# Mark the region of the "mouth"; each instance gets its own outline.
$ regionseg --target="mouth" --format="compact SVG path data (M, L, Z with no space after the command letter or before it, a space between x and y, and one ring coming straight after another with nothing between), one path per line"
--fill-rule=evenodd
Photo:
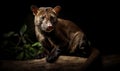
M54 27L53 26L49 26L46 30L46 32L50 32L54 30Z

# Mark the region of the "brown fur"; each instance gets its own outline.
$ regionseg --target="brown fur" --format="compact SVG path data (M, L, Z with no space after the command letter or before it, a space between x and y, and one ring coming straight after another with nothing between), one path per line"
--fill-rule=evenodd
M44 16L47 21L45 21L47 22L43 24L46 25L49 20L51 21L51 17L50 17L52 13L55 17L54 17L55 19L53 24L52 22L52 26L55 28L50 32L47 32L43 30L40 28L42 23L38 23L38 25L35 25L35 30L37 38L42 44L43 46L46 50L48 54L47 59L48 62L54 62L58 57L58 56L62 54L67 55L82 56L86 56L86 55L88 56L90 52L90 48L88 42L84 33L76 24L71 21L62 19L61 18L57 18L58 13L61 9L62 8L58 6L56 7L52 9L53 8L48 8L48 9L47 11L45 7L45 10L42 10L38 9L38 13L34 16L36 17L35 20L38 19L37 21L39 22L39 16ZM46 27L45 25L44 27ZM34 14L34 11L33 12Z

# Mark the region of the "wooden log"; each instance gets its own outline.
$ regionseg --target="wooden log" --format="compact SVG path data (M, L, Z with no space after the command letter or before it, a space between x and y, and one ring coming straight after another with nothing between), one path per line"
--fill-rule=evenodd
M102 56L103 62L103 67L104 71L120 71L120 54L109 54L111 55L106 55Z
M68 56L60 56L56 62L54 63L47 63L45 58L40 59L28 60L23 61L19 61L15 60L17 61L9 60L0 60L0 71L69 71L67 70L74 71L83 71L85 70L95 61L99 54L99 51L97 49L93 49L93 51L89 57L89 58L78 57Z

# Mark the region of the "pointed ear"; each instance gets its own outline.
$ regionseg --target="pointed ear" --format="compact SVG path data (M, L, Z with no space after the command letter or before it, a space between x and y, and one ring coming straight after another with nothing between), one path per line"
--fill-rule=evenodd
M33 5L31 6L31 10L33 13L33 15L36 15L38 11L39 8L37 6Z
M61 6L57 6L53 8L53 11L58 15L61 9Z

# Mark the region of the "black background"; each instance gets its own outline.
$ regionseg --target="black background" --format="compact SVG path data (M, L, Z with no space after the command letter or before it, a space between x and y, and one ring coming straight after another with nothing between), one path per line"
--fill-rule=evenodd
M63 8L62 9L60 13L60 17L65 18L63 19L68 19L74 22L83 29L84 33L85 32L92 43L96 48L100 49L101 53L105 54L108 53L112 54L117 53L119 53L120 48L118 46L119 43L118 36L119 31L117 25L118 27L118 23L116 22L117 18L117 10L118 12L117 6L119 4L114 4L114 2L102 1L91 1L67 0L18 0L14 1L10 0L10 1L5 0L0 2L1 3L0 6L1 10L0 16L1 14L0 33L1 34L0 36L2 40L2 34L3 34L10 31L18 31L20 28L24 23L29 14L33 15L30 9L31 4L32 5L37 5L38 7L45 6L56 7L54 6L59 5Z
M90 1L72 0L14 0L6 0L2 1L2 0L0 2L0 38L1 42L4 40L3 37L2 37L4 33L11 31L19 31L19 30L22 26L26 20L29 16L29 15L33 16L31 11L30 8L31 5L36 5L39 7L45 6L54 7L57 5L59 5L63 8L62 9L60 13L60 17L66 19L68 19L74 22L80 27L81 27L86 34L89 39L94 47L98 48L103 56L107 54L107 55L120 54L119 39L119 8L118 3L120 2L106 1ZM113 71L116 67L119 69L118 65L113 67ZM109 70L112 68L108 68ZM111 64L113 63L111 62L110 62ZM114 59L113 57L112 59Z

